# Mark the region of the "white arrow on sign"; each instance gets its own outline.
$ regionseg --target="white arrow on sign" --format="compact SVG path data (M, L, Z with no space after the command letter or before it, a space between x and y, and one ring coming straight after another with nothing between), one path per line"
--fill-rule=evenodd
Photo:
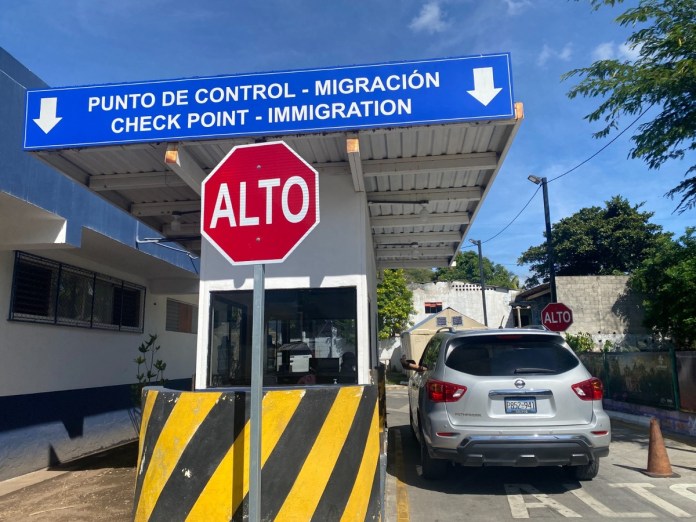
M486 107L497 95L503 89L494 87L493 67L486 67L484 68L477 68L473 69L474 83L474 89L466 91Z
M34 119L34 122L47 134L54 128L56 124L60 122L62 118L56 116L57 108L57 100L56 96L51 98L42 98L40 102L40 111L39 118Z

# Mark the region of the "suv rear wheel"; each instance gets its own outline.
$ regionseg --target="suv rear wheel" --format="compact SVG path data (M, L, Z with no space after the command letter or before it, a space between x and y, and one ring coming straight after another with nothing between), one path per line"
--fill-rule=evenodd
M423 434L421 432L420 443L422 474L423 478L430 480L438 480L444 478L448 468L449 461L440 459L433 459L429 454Z
M572 475L576 480L581 481L591 480L597 476L599 469L599 459L596 459L585 465L574 466L569 469Z

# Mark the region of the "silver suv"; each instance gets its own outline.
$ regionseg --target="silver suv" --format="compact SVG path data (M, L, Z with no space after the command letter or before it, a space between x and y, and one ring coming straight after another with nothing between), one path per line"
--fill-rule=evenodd
M418 364L408 360L403 368L414 369L409 380L409 403L411 427L420 444L423 477L430 479L442 478L451 462L467 466L566 466L576 480L592 480L599 471L599 458L608 455L611 436L610 420L602 408L603 384L591 375L559 334L547 331L530 329L499 329L439 332L429 341Z

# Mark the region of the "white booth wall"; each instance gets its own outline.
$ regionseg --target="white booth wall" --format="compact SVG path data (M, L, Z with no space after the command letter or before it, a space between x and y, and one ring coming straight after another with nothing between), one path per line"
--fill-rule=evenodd
M265 264L265 290L355 287L357 296L357 332L358 384L372 383L370 370L378 363L376 333L376 272L365 192L355 192L350 174L323 174L319 172L320 222L284 262ZM242 290L254 290L254 265L233 265L203 237L201 258L196 385L197 390L207 386L211 292Z

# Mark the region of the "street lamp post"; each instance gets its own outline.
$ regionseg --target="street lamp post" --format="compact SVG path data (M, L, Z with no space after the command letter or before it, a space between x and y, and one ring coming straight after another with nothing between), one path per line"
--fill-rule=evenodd
M483 266L483 262L481 244L481 240L475 240L471 239L470 242L476 245L478 249L479 270L480 276L480 282L482 293L482 300L483 310L484 324L486 327L488 326L487 313L485 291L485 284Z
M547 182L547 178L545 177L540 178L529 174L528 179L537 185L541 184L543 191L543 197L545 220L547 253L549 268L549 273L551 296L551 302L556 303L557 301L556 283L555 266L554 251L551 232L551 225L549 208Z

